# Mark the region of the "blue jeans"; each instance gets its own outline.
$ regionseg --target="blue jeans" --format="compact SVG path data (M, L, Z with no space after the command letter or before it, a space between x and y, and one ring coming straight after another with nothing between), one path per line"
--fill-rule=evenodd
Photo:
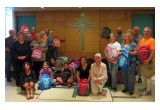
M113 88L117 88L117 81L116 77L117 69L117 65L118 64L110 63L110 67L111 79L111 87Z
M11 56L12 55L8 54L6 55L5 56L5 74L7 75L7 79L10 79L11 77L10 71L11 63Z
M124 79L124 89L130 92L133 92L134 90L135 82L135 78L136 66L136 62L131 62L127 71L122 71Z

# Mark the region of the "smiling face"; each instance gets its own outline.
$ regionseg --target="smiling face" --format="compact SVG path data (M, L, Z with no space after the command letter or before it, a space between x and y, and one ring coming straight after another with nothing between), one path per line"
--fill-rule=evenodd
M111 35L110 36L110 42L114 43L116 41L115 36Z
M82 65L86 64L86 60L83 56L81 59L82 60L80 60Z
M22 42L23 40L24 42L24 35L23 34L19 34L18 37L18 41Z
M46 70L48 70L48 65L45 61L43 64L43 68L44 72Z
M26 63L24 66L24 67L26 71L30 70L30 65Z
M143 35L144 33L144 37L146 37L146 38L151 36L151 29L147 27L145 29L144 27Z
M100 65L101 61L101 57L99 56L95 56L94 60L95 58L95 63L98 65Z

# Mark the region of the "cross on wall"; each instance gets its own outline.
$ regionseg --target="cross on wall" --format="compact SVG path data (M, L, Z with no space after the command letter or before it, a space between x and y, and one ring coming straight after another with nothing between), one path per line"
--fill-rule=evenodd
M84 41L85 31L88 31L89 28L95 28L96 26L96 24L90 23L87 22L90 20L86 20L86 17L84 13L81 13L80 18L80 19L75 18L75 20L78 22L74 24L70 24L69 27L75 28L79 28L75 31L78 32L80 31L81 35L81 49L84 50L85 49L85 45Z

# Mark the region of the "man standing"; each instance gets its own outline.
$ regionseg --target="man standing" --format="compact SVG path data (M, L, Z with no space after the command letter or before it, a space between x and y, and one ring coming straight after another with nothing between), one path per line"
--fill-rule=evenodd
M14 34L15 36L15 34L14 30L9 30L9 34L10 36L6 38L5 39L5 72L7 80L7 82L11 82L11 76L10 72L11 62L11 56L10 52L11 46L15 41L16 40Z
M123 38L124 36L122 32L122 28L121 27L117 27L116 31L117 31L116 41L121 44L123 43Z
M146 86L145 88L141 89L140 88L140 93L142 96L151 95L152 82L151 78L154 74L155 76L155 38L154 40L151 36L151 29L149 27L145 27L143 32L144 36L138 43L138 48L142 46L147 46L150 50L150 54L147 60L144 61L143 64L140 64L140 71L144 79Z
M36 40L36 29L37 28L33 27L32 26L31 31L32 40Z
M133 29L133 41L136 45L138 43L143 36L139 34L140 28L137 26L136 25Z

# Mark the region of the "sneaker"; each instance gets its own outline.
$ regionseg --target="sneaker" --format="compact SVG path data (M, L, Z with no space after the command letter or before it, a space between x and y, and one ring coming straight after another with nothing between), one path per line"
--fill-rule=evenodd
M139 92L141 92L146 90L146 87L143 88L139 89L138 88Z
M146 91L141 91L140 94L142 96L148 96L152 95L151 92L151 91L144 90Z

